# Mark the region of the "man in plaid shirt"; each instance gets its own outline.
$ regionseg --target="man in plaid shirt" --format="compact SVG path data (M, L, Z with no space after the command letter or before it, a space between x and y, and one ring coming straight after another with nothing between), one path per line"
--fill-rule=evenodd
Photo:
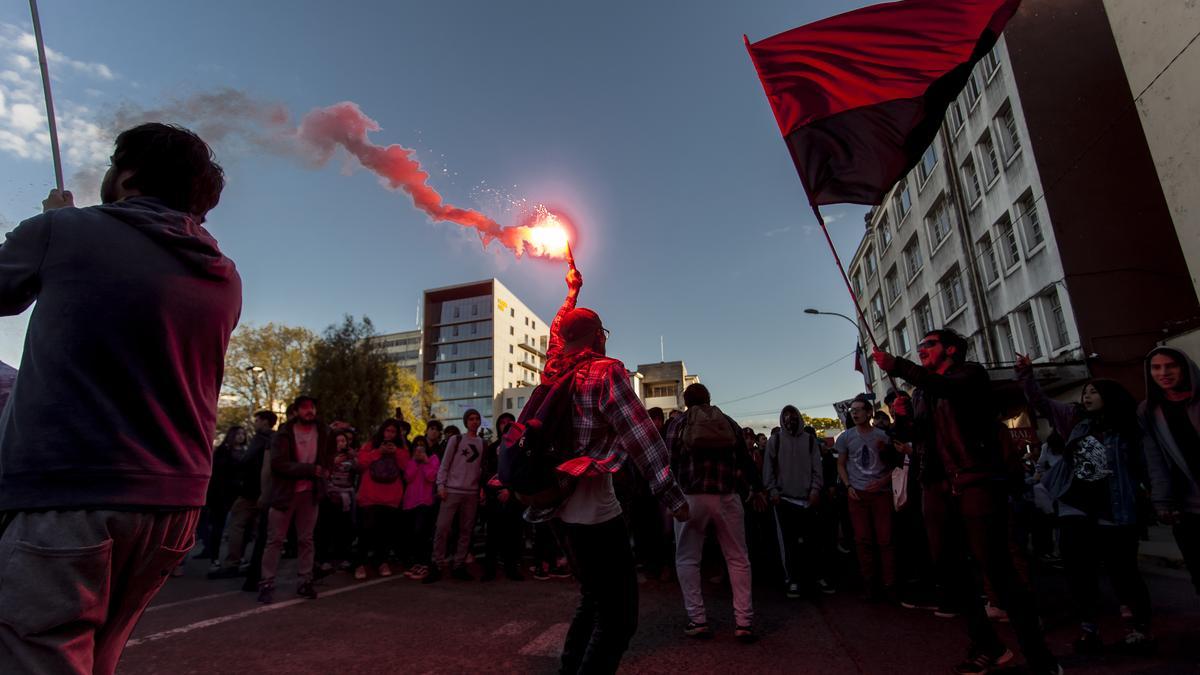
M552 512L552 525L581 587L581 598L563 648L561 673L614 673L637 627L638 611L637 579L628 532L615 496L612 477L630 457L648 480L652 490L680 522L688 520L688 504L670 472L668 451L631 384L623 363L605 355L607 332L595 311L575 306L583 278L572 264L567 276L568 295L552 324L544 381L574 376L572 397L575 458L559 467L573 487L568 498ZM530 513L531 521L545 514Z
M751 590L751 570L746 543L744 513L741 492L750 495L756 510L762 511L766 508L761 479L746 448L740 427L730 418L711 405L711 395L704 385L695 383L684 389L683 396L688 412L673 419L666 433L666 444L671 454L671 464L688 501L691 517L688 521L675 523L677 573L689 621L684 631L685 635L701 638L711 637L702 591L700 566L707 527L712 524L727 565L734 598L735 638L744 642L754 641ZM701 415L708 420L724 422L727 426L728 443L706 448L690 447L686 440L689 423L705 430Z

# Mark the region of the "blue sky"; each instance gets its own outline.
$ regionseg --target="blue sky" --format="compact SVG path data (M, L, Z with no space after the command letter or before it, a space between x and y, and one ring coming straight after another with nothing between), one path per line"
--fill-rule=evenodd
M413 148L447 202L483 210L507 225L500 199L523 198L565 206L582 232L575 254L587 281L581 301L598 310L612 331L609 351L628 365L659 361L659 335L664 336L667 360L682 359L710 388L717 404L761 392L815 370L853 351L854 329L839 318L805 316L805 306L850 314L853 309L818 229L743 45L742 33L754 40L867 3L861 2L480 2L394 3L258 3L54 2L41 7L69 173L103 164L111 140L102 129L121 103L153 108L171 99L228 87L286 107L295 119L313 108L352 100L383 127L371 140ZM548 320L562 299L562 264L514 258L496 245L483 252L476 237L451 224L434 224L364 171L348 173L338 160L319 170L263 153L233 139L214 145L229 182L207 225L244 275L244 323L284 322L320 330L346 313L370 316L382 332L412 328L421 289L496 276ZM0 229L6 231L37 211L54 178L46 148L37 71L22 46L31 24L24 3L0 6ZM863 384L849 358L793 385L722 406L741 421L774 419L781 405L795 403L812 414L831 415L830 402L852 396ZM839 251L848 260L862 233L862 206L826 207ZM26 318L0 318L0 360L18 362ZM96 186L69 185L81 194Z

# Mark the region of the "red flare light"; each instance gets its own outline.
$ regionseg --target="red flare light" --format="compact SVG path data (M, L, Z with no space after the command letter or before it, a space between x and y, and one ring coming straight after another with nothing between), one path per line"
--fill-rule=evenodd
M565 260L570 256L570 241L573 235L573 228L567 216L539 205L525 223L517 227L505 228L503 236L512 238L510 249L536 257Z

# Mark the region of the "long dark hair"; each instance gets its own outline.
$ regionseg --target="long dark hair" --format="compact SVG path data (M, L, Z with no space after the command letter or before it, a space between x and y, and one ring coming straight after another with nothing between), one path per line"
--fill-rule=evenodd
M1103 407L1096 418L1098 422L1107 426L1121 434L1139 440L1141 435L1137 418L1137 401L1129 391L1122 385L1114 380L1103 378L1095 378L1085 383L1084 389L1089 385L1095 388L1102 400Z
M401 424L396 418L388 418L382 422L376 430L371 439L372 448L376 449L382 446L384 439L384 432L386 428L390 426L394 428L396 432L396 436L394 441L397 446L404 446L406 442Z
M240 425L231 425L226 431L221 443L218 447L225 448L231 448L233 440L239 431L244 431L244 427Z

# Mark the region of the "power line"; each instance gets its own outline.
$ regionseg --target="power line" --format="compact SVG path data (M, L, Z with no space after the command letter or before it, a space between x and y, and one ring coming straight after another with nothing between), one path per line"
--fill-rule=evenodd
M719 403L718 405L725 405L753 398L781 389L827 369L847 358L854 355L854 350L816 369L787 382L765 390L749 395Z

